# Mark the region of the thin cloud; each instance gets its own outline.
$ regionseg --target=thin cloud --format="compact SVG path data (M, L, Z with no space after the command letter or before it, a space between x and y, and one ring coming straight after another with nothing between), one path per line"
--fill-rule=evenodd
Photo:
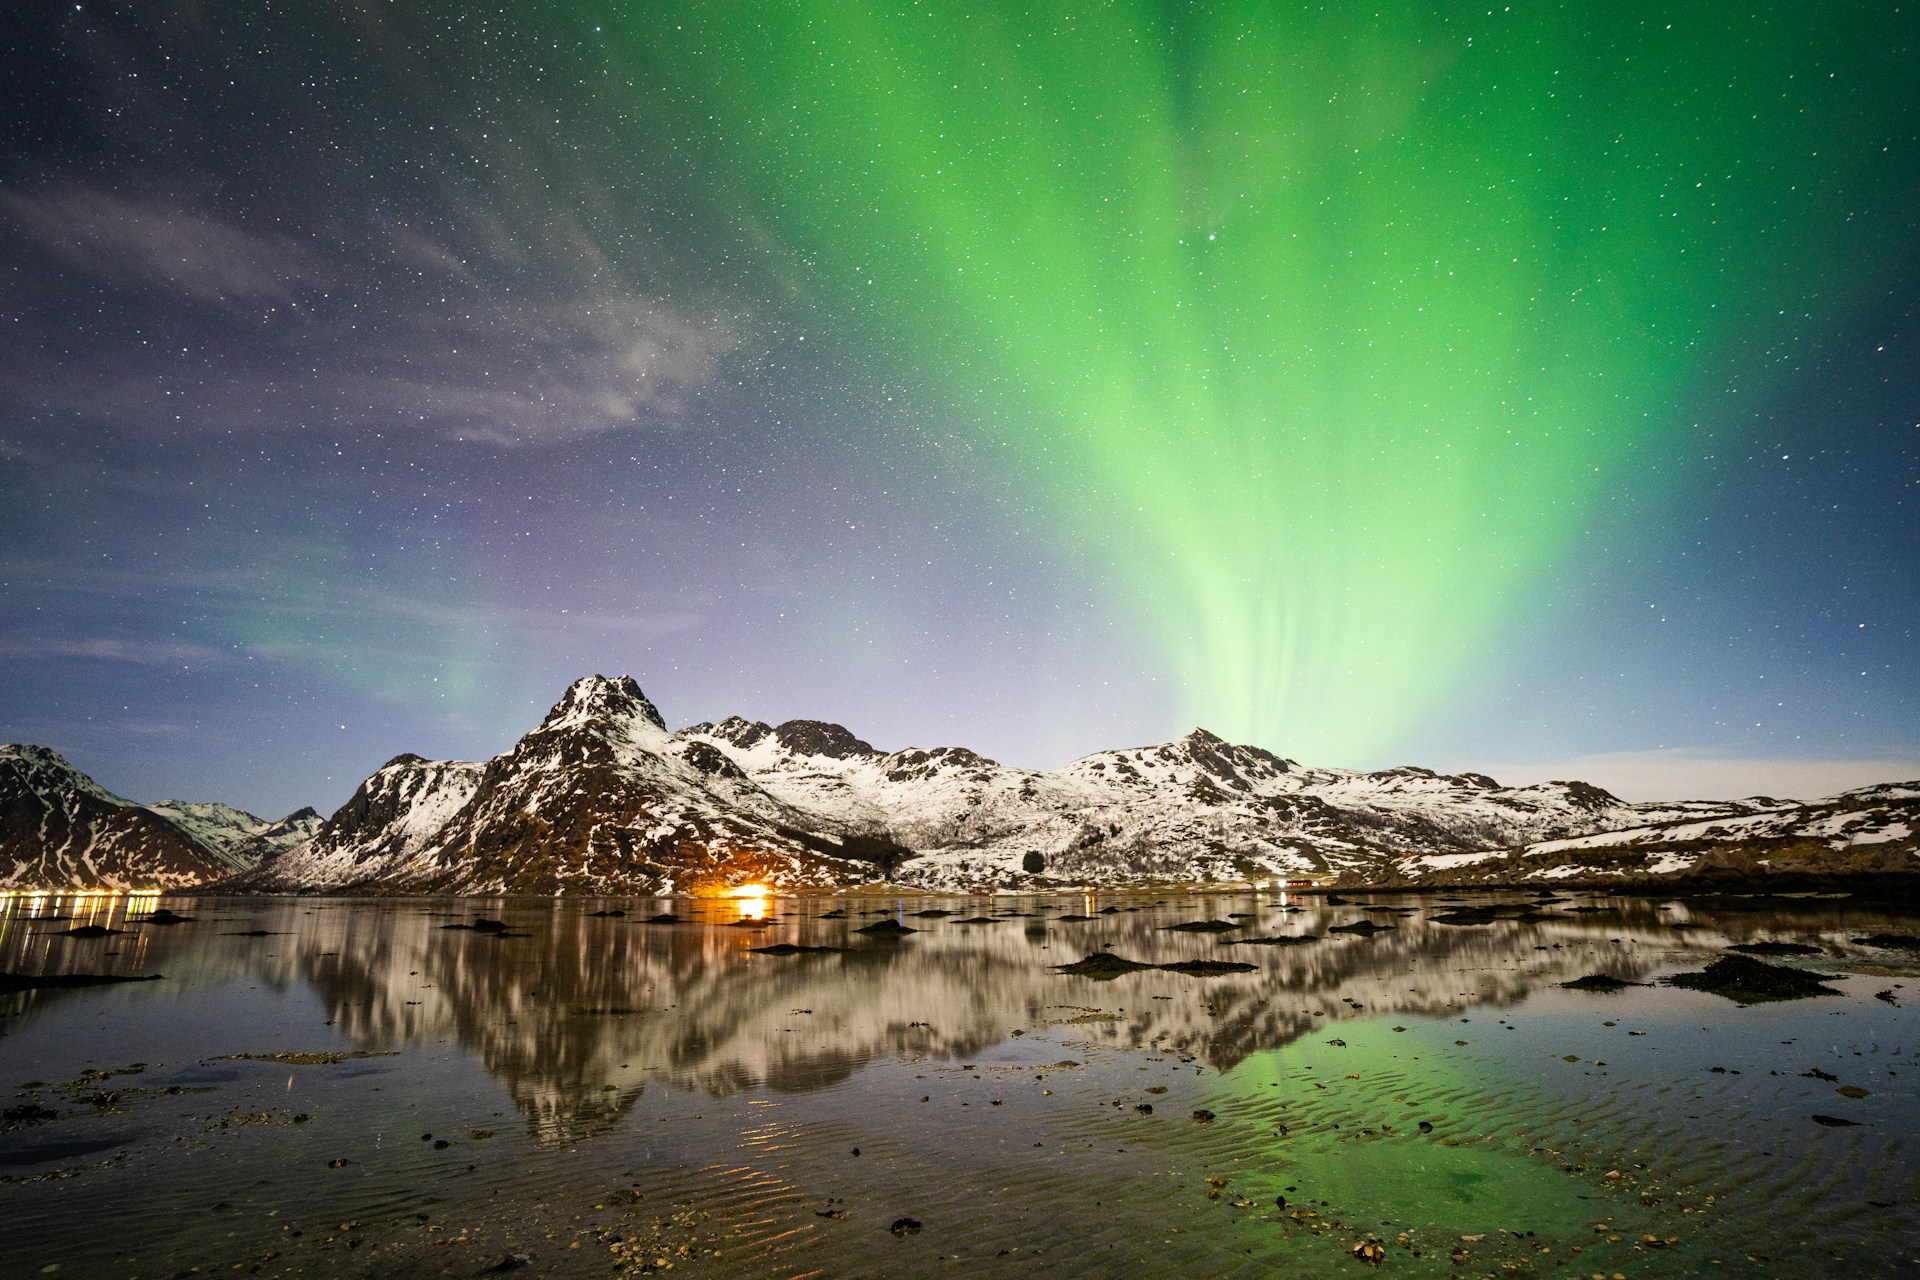
M17 635L0 638L0 656L16 660L43 658L76 658L157 667L202 666L229 656L219 649L185 642L137 640L105 637L56 637Z
M130 200L95 188L70 186L45 191L0 193L0 210L20 233L63 261L114 283L158 285L203 301L226 302L290 301L322 276L320 257L307 245L286 234L254 231L181 206Z

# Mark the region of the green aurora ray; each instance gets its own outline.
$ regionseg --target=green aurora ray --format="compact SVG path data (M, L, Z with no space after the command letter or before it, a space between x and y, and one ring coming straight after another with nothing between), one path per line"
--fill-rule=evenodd
M1854 306L1888 257L1907 252L1898 201L1914 199L1910 20L1889 7L1763 3L1751 14L1706 5L1461 8L1109 3L1054 7L789 2L640 8L611 18L617 45L669 70L751 220L779 245L808 296L872 334L1006 442L1061 533L1108 555L1165 652L1194 722L1317 761L1350 761L1383 752L1451 692L1509 615L1557 571L1598 503L1624 486L1676 496L1706 421L1731 421Z

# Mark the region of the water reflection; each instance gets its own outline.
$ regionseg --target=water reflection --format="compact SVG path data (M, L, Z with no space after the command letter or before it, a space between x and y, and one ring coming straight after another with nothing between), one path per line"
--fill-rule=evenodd
M245 984L317 992L335 1029L360 1049L458 1043L500 1081L541 1140L574 1141L614 1126L646 1089L672 1088L720 1097L754 1087L801 1093L844 1080L872 1058L986 1060L1021 1032L1060 1026L1091 1045L1176 1052L1222 1071L1340 1020L1386 1014L1439 1015L1515 1003L1536 989L1598 971L1637 981L1675 960L1730 941L1789 936L1882 964L1888 957L1847 942L1860 933L1910 930L1910 923L1850 902L1761 899L1542 903L1539 919L1467 927L1434 922L1447 900L1405 898L1331 907L1319 898L1288 908L1269 896L1211 897L1121 908L1084 899L844 902L844 915L823 918L836 902L751 896L703 902L204 900L171 904L190 920L164 926L142 922L155 897L0 899L0 969L14 973L165 973L174 985ZM1104 983L1057 974L1050 968L1098 949L1152 962L1219 957L1255 964L1256 970L1214 979L1151 971ZM1225 945L1220 934L1172 932L1166 926L1210 916L1235 922L1225 938L1313 934L1321 940L1297 946ZM78 993L35 989L0 998L17 1020ZM882 917L917 930L888 938L859 932ZM127 931L89 940L65 936L81 922ZM768 956L749 949L780 942L830 950ZM1363 920L1383 928L1370 936L1329 931ZM505 933L467 928L478 917L506 922ZM244 1038L245 1028L222 1028L210 1040ZM673 911L681 923L647 921Z

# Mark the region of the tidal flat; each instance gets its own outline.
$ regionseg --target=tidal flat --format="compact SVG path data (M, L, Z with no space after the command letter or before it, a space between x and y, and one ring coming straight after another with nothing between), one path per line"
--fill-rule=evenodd
M1919 1268L1920 907L1851 896L1376 895L1358 899L1160 891L1055 896L715 899L0 898L0 1276L540 1276L1137 1276L1907 1276Z

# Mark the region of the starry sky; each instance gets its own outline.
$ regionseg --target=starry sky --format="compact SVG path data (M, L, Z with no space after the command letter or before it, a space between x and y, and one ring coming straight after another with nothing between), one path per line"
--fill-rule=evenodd
M1032 767L1207 727L1311 764L1482 769L1507 782L1583 776L1632 798L1825 793L1920 772L1920 24L1920 9L1884 3L1381 5L1233 3L952 4L842 0L598 4L22 3L0 19L0 738L49 744L120 794L329 811L392 754L479 758L505 749L579 674L632 672L674 725L724 716L837 719L884 749L953 743Z

